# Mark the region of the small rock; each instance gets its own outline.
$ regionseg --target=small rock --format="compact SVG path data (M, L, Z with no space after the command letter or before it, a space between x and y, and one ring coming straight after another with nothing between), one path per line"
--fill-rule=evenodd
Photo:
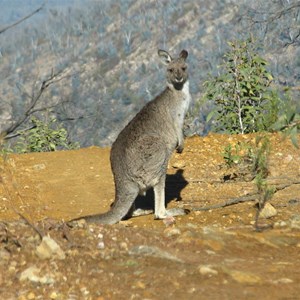
M129 252L130 255L140 255L154 257L163 258L161 259L166 259L178 262L182 262L182 260L171 254L154 246L140 245L141 246L136 246L132 248Z
M287 223L284 221L279 221L274 223L274 228L282 228L287 226Z
M273 217L277 215L277 211L270 203L266 203L264 207L260 212L260 217L263 218L269 218Z
M76 221L78 228L82 228L80 229L85 228L87 227L87 223L85 219L80 219Z
M295 215L291 218L290 223L290 227L293 229L300 229L300 215Z
M218 275L218 271L214 269L209 265L202 265L199 267L199 271L201 275Z
M262 282L262 279L257 275L251 273L234 270L224 269L224 272L232 277L232 279L239 283L252 283L250 284L258 283Z
M22 281L28 280L32 282L44 284L51 284L55 282L55 281L51 275L47 274L43 276L40 275L41 271L41 269L40 269L35 266L32 266L28 268L21 273L19 280Z
M280 278L280 279L273 281L273 283L278 284L287 284L295 282L291 279L289 278Z
M181 233L180 229L179 229L175 227L169 227L164 230L164 235L167 237L175 236L176 235L180 235Z
M97 248L102 250L103 249L105 248L105 245L103 241L100 241L99 243L98 241Z
M39 258L44 259L54 258L61 259L65 259L65 254L64 252L56 242L56 241L51 238L48 236L44 236L41 243L40 244L36 249L36 253Z

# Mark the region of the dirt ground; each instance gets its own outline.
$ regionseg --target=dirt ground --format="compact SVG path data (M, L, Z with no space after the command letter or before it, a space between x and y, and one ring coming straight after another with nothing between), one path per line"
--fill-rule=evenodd
M217 209L194 211L200 207L215 205L239 197L247 197L257 192L256 186L250 175L239 166L227 168L222 154L226 145L255 145L255 135L236 135L232 136L211 134L206 137L195 137L187 139L183 154L174 154L169 164L166 188L166 201L169 207L181 207L191 210L190 214L176 218L176 223L152 219L153 215L132 218L115 225L89 225L82 221L77 221L72 228L66 224L67 220L86 215L107 211L114 198L114 186L109 161L110 149L93 147L79 150L17 155L2 157L0 167L0 299L174 299L300 299L300 150L294 147L288 138L283 140L280 134L270 134L271 150L269 161L268 185L274 187L276 191L270 202L271 210L266 217L258 219L261 226L270 225L268 229L258 232L253 228L256 212L255 199ZM153 207L153 195L150 190L146 197L137 200L139 206ZM31 225L29 225L19 214L23 215Z

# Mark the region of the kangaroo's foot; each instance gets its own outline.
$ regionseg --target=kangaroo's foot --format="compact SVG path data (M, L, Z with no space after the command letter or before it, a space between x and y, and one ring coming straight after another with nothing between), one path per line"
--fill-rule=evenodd
M153 213L153 209L145 209L137 208L139 209L135 209L132 213L131 216L134 217L146 215L152 214Z
M180 208L171 208L173 209L169 209L165 210L165 213L157 215L155 215L155 219L164 219L169 217L180 216L188 214L190 211L191 210Z

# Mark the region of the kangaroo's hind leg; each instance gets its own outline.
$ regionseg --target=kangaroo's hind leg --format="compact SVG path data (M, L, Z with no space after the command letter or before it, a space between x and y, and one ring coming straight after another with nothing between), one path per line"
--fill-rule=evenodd
M155 204L155 219L163 219L167 217L172 216L186 215L189 211L185 209L179 208L166 209L165 204L165 183L166 175L163 176L162 175L157 185L154 186Z

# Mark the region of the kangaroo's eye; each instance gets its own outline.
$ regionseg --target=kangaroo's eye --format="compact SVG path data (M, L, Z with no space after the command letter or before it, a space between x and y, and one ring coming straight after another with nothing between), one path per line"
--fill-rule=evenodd
M182 67L182 71L186 71L187 67Z
M171 68L167 70L171 73L173 73L174 69L172 68Z

